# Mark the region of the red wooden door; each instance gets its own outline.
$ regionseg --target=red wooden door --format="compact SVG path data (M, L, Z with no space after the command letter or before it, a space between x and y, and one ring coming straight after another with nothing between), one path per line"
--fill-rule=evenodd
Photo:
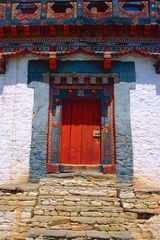
M93 165L100 164L101 144L100 137L93 136L93 131L96 130L100 131L101 115L101 107L100 100L96 99L64 99L62 106L62 120L61 143L61 164L84 165Z

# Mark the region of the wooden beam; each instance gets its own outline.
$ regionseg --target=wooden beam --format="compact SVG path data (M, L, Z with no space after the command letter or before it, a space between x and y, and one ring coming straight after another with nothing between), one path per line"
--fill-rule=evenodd
M144 36L149 36L151 32L151 25L145 25L144 28L144 34L143 32Z
M5 36L4 27L0 27L0 38L3 38Z
M26 37L30 37L31 33L30 32L30 26L28 25L24 26L23 25L23 30L25 38Z
M52 37L56 36L56 27L54 26L50 26L50 34Z
M160 25L158 25L157 28L157 33L156 31L157 36L160 36Z
M42 26L38 26L36 27L37 29L37 36L42 37L44 36L44 27Z
M18 37L18 33L17 26L11 26L11 33L12 37Z
M136 26L137 25L131 25L130 28L130 36L135 36L137 31Z
M63 28L63 32L64 36L69 36L70 34L69 30L69 26L64 26Z

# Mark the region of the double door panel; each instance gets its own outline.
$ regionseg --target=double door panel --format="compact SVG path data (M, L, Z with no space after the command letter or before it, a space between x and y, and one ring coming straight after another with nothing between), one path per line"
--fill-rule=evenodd
M99 99L80 99L64 99L62 106L62 118L61 141L61 164L78 165L95 165L100 164L101 160L101 141L100 136L101 114L101 104Z

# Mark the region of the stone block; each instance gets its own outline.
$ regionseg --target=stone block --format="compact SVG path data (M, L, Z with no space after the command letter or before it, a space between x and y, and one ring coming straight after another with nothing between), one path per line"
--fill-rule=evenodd
M80 197L76 196L67 196L63 198L67 201L72 201L75 202L73 201L77 202L81 200Z
M41 236L44 231L45 230L39 229L33 229L29 230L29 232L27 234L27 239L35 239L37 237Z
M124 216L126 219L131 219L132 220L137 219L137 215L138 217L137 213L126 212L125 211Z
M86 237L90 239L90 238L93 239L103 239L110 240L110 236L107 232L103 231L86 231Z
M85 237L85 231L67 231L67 238L72 239L74 238Z
M91 201L91 205L97 207L102 206L102 202L100 201Z
M64 230L45 230L42 235L44 236L42 237L48 238L52 237L59 238L65 238L67 234L68 233Z
M22 212L21 214L21 218L24 219L29 219L33 217L33 211L29 211L31 212Z
M69 206L75 206L77 204L75 202L71 201L64 201L64 205Z
M127 199L131 199L135 197L135 193L132 191L120 191L119 196L121 198Z
M134 204L132 203L128 203L124 202L122 203L123 207L123 208L130 209L134 208Z
M11 221L11 222L16 220L16 212L6 212L4 216L4 219L10 221Z
M92 212L80 212L80 215L86 217L101 217L102 215L102 213L100 212L94 212L90 211Z
M123 240L133 240L133 237L127 232L111 232L110 230L109 235L110 233L110 239L113 240L118 240L116 239Z
M92 224L96 223L96 218L90 217L72 217L71 220L71 222L74 222L88 224Z

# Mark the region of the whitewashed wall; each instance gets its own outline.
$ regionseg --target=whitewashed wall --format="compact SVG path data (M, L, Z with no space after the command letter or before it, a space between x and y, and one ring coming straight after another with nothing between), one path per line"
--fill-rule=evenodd
M131 91L131 121L133 141L134 173L135 178L138 183L144 183L149 185L153 185L159 187L160 179L160 75L155 73L155 67L153 66L155 63L155 59L149 58L134 58L136 65L136 90Z
M132 132L133 150L134 172L135 182L138 184L143 184L152 186L159 187L160 179L160 75L156 74L154 65L157 60L153 58L145 58L137 56L133 56L131 57L120 58L119 60L124 61L134 61L136 68L136 89L130 92L131 101L130 106L131 122Z
M28 63L29 57L24 58L10 59L7 64L6 75L0 75L0 183L21 182L25 182L28 180L29 166L29 159L31 139L32 114L34 93L33 90L27 87L27 73Z
M6 75L0 75L0 183L19 182L24 182L28 180L29 166L29 159L31 140L32 112L34 97L34 90L27 87L27 75L28 59L37 59L35 58L26 56L26 57L14 59L10 59L7 65ZM136 183L155 185L160 181L160 75L156 74L153 64L157 61L153 58L144 58L137 56L131 56L114 60L129 61L134 61L136 65L136 89L131 91L131 122L133 142L134 174ZM79 55L72 59L82 59L84 56Z

